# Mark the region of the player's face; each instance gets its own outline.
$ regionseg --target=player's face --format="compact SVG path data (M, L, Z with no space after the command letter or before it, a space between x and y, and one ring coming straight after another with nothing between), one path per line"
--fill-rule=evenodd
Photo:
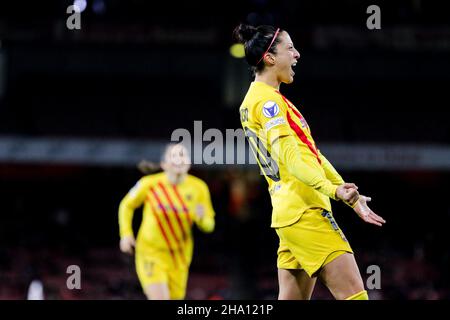
M187 149L181 145L175 145L168 150L165 156L163 163L161 164L163 169L167 172L173 174L179 175L183 175L187 174L187 173L190 168L190 160Z
M294 77L295 73L293 69L295 66L300 56L299 52L295 48L291 39L287 32L282 31L279 36L280 41L277 46L277 52L275 56L275 68L277 75L279 81L288 84L293 82Z

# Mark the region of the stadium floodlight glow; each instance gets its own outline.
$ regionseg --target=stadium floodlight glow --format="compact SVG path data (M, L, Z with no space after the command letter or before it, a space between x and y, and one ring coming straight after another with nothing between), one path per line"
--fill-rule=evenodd
M75 12L80 13L84 11L86 9L87 5L87 1L85 0L74 0L74 4L73 4Z
M245 56L245 52L244 45L239 43L236 43L231 46L229 51L230 51L231 56L232 56L235 58L244 58Z

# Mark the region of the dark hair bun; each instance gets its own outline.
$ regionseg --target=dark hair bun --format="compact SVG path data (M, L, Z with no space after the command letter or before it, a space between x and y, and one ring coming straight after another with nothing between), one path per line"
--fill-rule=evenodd
M236 27L233 34L234 34L235 41L236 40L241 43L245 43L252 39L257 32L256 28L252 26L244 24L241 24L237 27Z

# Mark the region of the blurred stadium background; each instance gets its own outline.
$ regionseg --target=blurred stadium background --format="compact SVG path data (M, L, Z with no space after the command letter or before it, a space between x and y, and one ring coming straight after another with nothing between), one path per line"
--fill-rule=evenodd
M450 299L449 281L450 257L448 248L450 217L449 191L450 167L449 81L450 77L450 7L443 1L305 1L238 0L202 2L193 1L156 3L149 1L87 0L86 10L81 14L81 30L68 30L66 9L73 1L54 0L25 3L10 1L0 3L0 197L2 201L0 220L0 299L26 299L28 287L34 278L43 282L45 299L144 299L134 269L133 259L121 254L118 247L117 209L120 200L140 176L135 164L144 157L157 162L162 144L169 142L172 131L178 128L193 130L194 120L202 120L203 128L240 128L238 107L251 79L245 61L230 56L231 31L241 20L254 24L274 24L288 30L301 56L294 84L281 89L302 111L309 123L319 147L348 181L356 182L363 193L373 197L372 208L388 220L383 230L364 224L343 204L335 204L335 215L354 248L364 279L368 265L377 264L381 269L381 290L370 290L371 299ZM276 261L277 235L270 228L270 202L265 183L256 166L198 165L191 172L209 182L217 218L216 232L210 235L196 234L196 247L189 283L187 299L275 299L277 294ZM67 266L80 265L82 276L82 290L67 290ZM377 3L381 8L381 30L368 30L366 7ZM319 284L313 298L330 299L330 294ZM136 227L141 216L136 213Z

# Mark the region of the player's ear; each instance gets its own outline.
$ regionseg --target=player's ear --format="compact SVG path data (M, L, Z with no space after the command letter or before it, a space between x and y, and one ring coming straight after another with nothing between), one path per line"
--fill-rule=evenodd
M275 63L276 58L274 54L271 53L267 53L264 58L265 63L269 65L274 65Z

